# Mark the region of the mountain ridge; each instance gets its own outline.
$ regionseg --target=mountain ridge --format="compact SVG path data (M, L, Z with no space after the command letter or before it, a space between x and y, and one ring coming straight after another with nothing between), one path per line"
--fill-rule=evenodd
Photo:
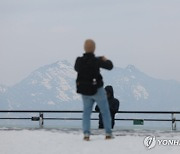
M45 65L39 68L32 72L29 76L13 86L7 88L4 92L0 92L0 101L3 109L69 109L79 109L82 107L80 95L76 94L75 84L76 74L72 65L68 61L64 60L60 60L48 65ZM180 83L176 81L172 80L163 80L154 78L142 72L133 65L128 65L126 68L114 67L113 71L101 70L102 75L103 74L105 85L111 85L114 87L115 95L121 102L121 109L124 110L180 110L180 104L179 106L180 99L179 95L180 91ZM1 90L3 86L0 86L0 91Z

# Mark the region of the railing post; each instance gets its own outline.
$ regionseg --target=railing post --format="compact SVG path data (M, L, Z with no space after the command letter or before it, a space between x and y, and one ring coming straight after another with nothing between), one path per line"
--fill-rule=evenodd
M176 120L175 115L176 114L172 113L172 130L176 130Z
M39 124L40 128L43 128L44 122L43 113L40 112L39 115Z

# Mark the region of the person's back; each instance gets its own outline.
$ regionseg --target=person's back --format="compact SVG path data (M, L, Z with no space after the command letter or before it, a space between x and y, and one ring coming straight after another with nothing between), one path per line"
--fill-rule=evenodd
M77 57L75 64L75 69L78 73L76 82L77 90L78 93L82 94L83 104L83 126L84 138L85 140L89 140L90 132L90 117L95 100L98 104L102 113L103 120L105 125L106 134L106 138L112 138L111 123L109 108L107 100L103 86L103 81L102 77L100 73L100 68L102 68L110 70L114 67L111 61L106 59L105 57L95 57L94 53L95 49L95 44L93 40L87 40L86 39L84 48L86 53L81 57Z
M77 85L77 92L83 94L87 95L91 95L95 94L96 90L95 91L93 90L99 88L103 86L103 79L101 74L100 73L100 68L111 69L112 69L112 63L108 60L104 61L103 58L104 57L95 57L95 55L91 53L85 53L82 57L78 57L76 61L75 69L78 73L78 76L76 81Z
M115 122L115 114L118 112L119 108L119 100L114 97L114 91L112 86L109 85L105 87L106 92L108 100L110 113L111 114L112 128L114 128ZM102 117L101 112L99 115L99 127L100 129L104 128ZM98 105L96 105L95 110L98 112L100 112Z
M114 97L114 91L112 86L110 85L106 86L105 88L107 95L108 100L110 108L110 112L113 114L116 114L118 112L119 108L119 100L118 99Z

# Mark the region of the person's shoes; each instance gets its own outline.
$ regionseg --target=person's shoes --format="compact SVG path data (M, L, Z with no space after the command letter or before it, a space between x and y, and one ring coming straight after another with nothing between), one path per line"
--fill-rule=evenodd
M85 134L83 140L86 141L90 141L90 138L89 134Z
M106 134L105 139L107 140L114 139L114 136L111 134Z

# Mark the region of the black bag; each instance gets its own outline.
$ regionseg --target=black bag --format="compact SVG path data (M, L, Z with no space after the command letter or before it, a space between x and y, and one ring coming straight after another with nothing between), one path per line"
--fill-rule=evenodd
M95 57L93 57L89 59L87 59L83 57L81 57L80 62L80 66L76 82L77 93L79 93L85 95L93 95L97 93L98 85L99 68L98 63L98 59Z

